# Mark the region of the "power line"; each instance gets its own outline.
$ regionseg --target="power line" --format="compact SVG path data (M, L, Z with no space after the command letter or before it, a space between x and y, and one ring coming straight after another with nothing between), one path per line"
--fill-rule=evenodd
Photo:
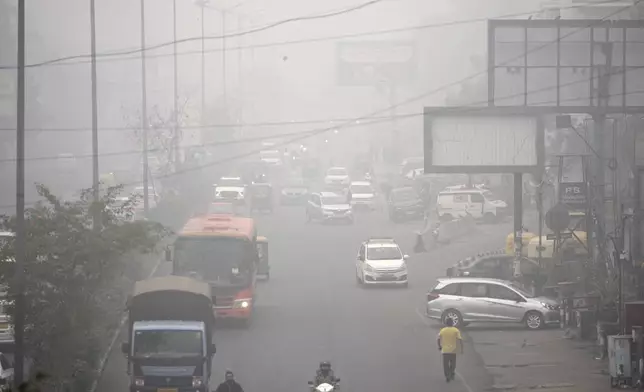
M314 130L277 144L276 146L284 146L330 131L347 127L373 116L424 98L437 93L458 84L466 82L486 72L487 68L483 70L472 74L458 81L446 84L442 86L385 108L377 110L373 112L336 126ZM540 50L580 31L591 27L595 24L600 23L609 18L631 7L631 4L611 13L600 19L594 20L586 26L572 30L566 34L560 36L556 39L530 49L495 66L497 67L504 66L526 55ZM262 149L256 149L251 151L241 154L205 164L176 171L172 173L162 175L155 177L159 179L173 177L194 171L252 156L260 153ZM562 86L551 86L528 92L531 93L557 88ZM489 107L483 106L472 106L472 111L484 110ZM525 95L521 92L501 98L505 99L515 96ZM477 103L471 103L470 105L489 103L488 99ZM121 184L125 186L139 184L137 182L126 184ZM637 0L634 5L640 4L643 0ZM11 208L12 206L0 206L0 208ZM541 102L540 104L549 103L547 102ZM571 84L578 83L573 81Z
M279 41L261 44L242 45L227 47L225 51L241 50L282 46L329 41L378 35L401 33L411 31L454 26L459 25L485 22L491 19L503 19L530 16L543 10L539 9L526 12L499 15L492 18L484 17L434 23L357 33L351 33L294 40ZM62 57L36 63L28 64L26 68L33 68L45 66L57 66L83 64L89 63L87 54ZM100 62L139 60L141 56L126 56L130 54L138 54L143 50L150 51L159 47L149 47L145 49L135 49L103 53L98 55ZM202 39L211 40L219 40L248 34L248 31L214 36L206 36ZM184 43L202 40L201 36L182 39L179 43ZM183 55L202 54L201 50L178 52L177 55ZM147 58L160 58L172 56L172 54L147 55ZM214 53L224 51L220 47L204 51L204 53ZM583 7L585 5L570 5L558 9L573 9ZM620 0L606 0L596 4L606 4L618 2ZM157 46L162 47L173 45L174 41L161 43ZM0 66L0 70L7 69L16 69L16 66Z
M139 54L143 51L149 51L163 48L174 45L196 41L200 41L204 39L211 40L220 40L226 38L239 37L264 31L286 24L298 21L302 21L323 19L350 13L360 10L381 2L384 0L371 0L364 3L340 11L332 12L320 15L304 16L295 17L286 19L264 26L240 32L216 36L194 37L179 39L155 45L151 45L145 48L139 48L124 50L108 52L96 54L97 58L132 55L133 54ZM86 59L91 56L87 54L72 55L45 61L43 62L26 65L27 68L39 67L74 60ZM15 69L16 67L10 67L2 66L0 69Z

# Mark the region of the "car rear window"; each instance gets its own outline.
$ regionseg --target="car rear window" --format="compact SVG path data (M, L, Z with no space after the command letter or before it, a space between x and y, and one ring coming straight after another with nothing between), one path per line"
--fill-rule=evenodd
M460 285L457 283L448 283L444 285L442 282L439 282L437 286L432 290L432 293L448 295L459 295L459 291Z

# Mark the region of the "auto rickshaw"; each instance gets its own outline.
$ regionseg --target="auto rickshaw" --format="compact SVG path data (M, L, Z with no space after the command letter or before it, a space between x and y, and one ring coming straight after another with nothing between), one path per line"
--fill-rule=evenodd
M250 211L258 211L262 212L267 211L272 214L273 210L273 189L271 184L265 183L253 183L250 188Z
M261 276L268 280L270 279L270 267L269 263L268 242L267 238L262 236L258 236L256 241L259 259L259 262L257 271L257 275Z

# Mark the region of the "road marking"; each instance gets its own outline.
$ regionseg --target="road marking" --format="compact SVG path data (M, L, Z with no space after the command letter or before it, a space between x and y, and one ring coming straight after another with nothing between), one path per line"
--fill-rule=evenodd
M124 326L127 321L127 313L125 312L121 319L119 325L114 332L111 339L106 351L99 362L98 373L97 377L94 380L88 392L95 392L98 387L98 384L103 373L105 369L110 355L113 350L117 340ZM163 263L164 259L160 258L146 279L148 279L152 277Z
M473 390L469 385L465 379L459 372L455 372L456 375L463 385L467 391L468 392L473 392ZM415 308L415 312L426 326L431 326L430 322L427 318L421 311L419 308Z

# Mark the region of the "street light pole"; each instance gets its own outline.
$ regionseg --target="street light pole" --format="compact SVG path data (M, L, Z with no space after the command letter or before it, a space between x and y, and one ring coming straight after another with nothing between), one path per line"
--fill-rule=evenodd
M222 38L222 84L223 102L224 110L228 109L227 108L227 94L226 71L226 66L227 62L226 58L227 52L226 22L227 16L227 10L222 10L222 34L221 32Z
M14 381L16 391L24 379L24 328L25 324L24 277L24 271L26 259L26 246L24 213L25 207L25 99L25 0L18 0L17 63L18 67L17 74L17 144L16 187L16 257L14 283L15 306L14 311L14 339L15 343L14 362Z
M98 142L98 129L97 94L96 50L96 37L95 4L95 0L90 0L90 4L91 54L91 92L92 138L92 176L93 196L94 202L98 202L99 198L99 165ZM94 223L94 227L98 229L100 222L100 212L95 209Z
M174 125L173 136L174 158L174 162L175 172L178 168L179 162L179 135L178 112L178 70L177 39L177 23L176 0L173 0L173 58L174 66L173 85L174 97L173 101L174 107L174 112L173 119Z
M201 7L201 119L202 127L205 123L205 107L206 106L205 99L205 22L204 18L205 2Z
M149 171L148 148L148 129L147 106L146 52L145 19L145 0L140 0L140 32L141 54L141 71L142 105L141 111L142 131L142 141L143 171L143 197L144 213L147 218L149 209L149 191L148 187Z

